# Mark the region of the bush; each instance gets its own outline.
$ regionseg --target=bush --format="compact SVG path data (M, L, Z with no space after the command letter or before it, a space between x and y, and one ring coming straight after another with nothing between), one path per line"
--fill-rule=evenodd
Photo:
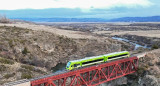
M13 64L15 63L11 60L3 58L0 58L0 63L9 64Z
M22 54L26 54L29 53L28 48L27 50L26 46L22 52Z
M5 16L7 15L0 15L0 23L10 23L10 20Z
M87 52L86 57L96 56L95 55L95 53L93 52Z
M10 47L11 47L15 46L13 45L13 41L12 40L8 40L10 41L8 42Z
M28 73L22 73L21 78L22 79L28 79L32 78L32 75Z
M3 76L3 77L7 79L14 76L16 74L14 73L10 74L7 74Z
M31 71L35 70L34 69L34 67L29 65L21 65L21 67Z
M47 73L37 68L35 68L34 71L42 74L47 74Z
M27 40L20 40L20 43L24 44L26 41Z
M5 71L7 69L6 66L2 65L0 65L0 71Z
M158 49L160 47L156 44L153 44L151 48L154 49Z

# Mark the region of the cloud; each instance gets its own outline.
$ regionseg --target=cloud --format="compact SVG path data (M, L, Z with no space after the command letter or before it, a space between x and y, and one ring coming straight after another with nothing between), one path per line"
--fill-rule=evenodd
M147 7L153 4L153 3L148 0L3 0L2 2L1 0L0 6L0 10L8 10L25 9L38 9L55 8L76 8L85 9L84 12L87 9L93 9L102 8L109 9L115 7L121 7L134 8L138 6L145 7Z

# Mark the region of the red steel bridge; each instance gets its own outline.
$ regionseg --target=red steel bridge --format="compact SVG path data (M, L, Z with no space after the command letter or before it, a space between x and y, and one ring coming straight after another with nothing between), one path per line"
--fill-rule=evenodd
M56 75L45 77L34 79L31 82L31 86L95 86L101 84L105 82L112 81L110 80L116 79L129 74L136 72L136 71L138 67L138 58L136 57L129 57L131 58L127 58L110 62L93 66L86 68L81 69L73 71L71 71L63 73Z
M4 86L95 86L112 80L122 77L126 75L131 74L137 71L138 65L138 57L129 57L131 58L119 59L121 60L111 61L106 63L100 64L94 65L96 66L91 66L86 68L82 68L77 70L69 71L65 71L61 73L48 75L46 76L41 77L23 81L18 82L18 84L13 85L13 83L9 83ZM20 85L21 84L23 85Z

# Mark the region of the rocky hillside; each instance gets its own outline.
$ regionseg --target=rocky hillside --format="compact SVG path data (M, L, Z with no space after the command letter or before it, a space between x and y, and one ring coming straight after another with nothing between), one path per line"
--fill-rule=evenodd
M32 30L25 28L21 28L14 26L13 27L9 26L0 26L0 83L3 83L9 81L13 81L18 79L27 78L37 77L38 75L42 75L50 73L51 69L53 69L57 64L61 63L65 63L70 60L83 58L87 56L99 55L117 51L126 50L131 50L134 48L128 44L121 42L115 41L111 39L106 38L92 39L76 39L68 38L64 36L56 35L52 33L42 31Z
M0 57L0 85L4 83L13 81L23 79L27 79L39 76L41 76L51 73L50 71L49 71L45 68L38 67L30 65L20 63L13 60L8 59Z
M155 50L151 51L145 56L146 57L140 59L140 61L139 65L140 65L138 73L140 86L160 86L160 52L159 54L160 50L160 49Z

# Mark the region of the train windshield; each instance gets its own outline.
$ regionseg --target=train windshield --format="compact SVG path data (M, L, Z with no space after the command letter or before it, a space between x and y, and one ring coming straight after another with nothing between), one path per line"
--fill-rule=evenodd
M69 68L69 67L71 63L72 62L68 62L66 67Z

